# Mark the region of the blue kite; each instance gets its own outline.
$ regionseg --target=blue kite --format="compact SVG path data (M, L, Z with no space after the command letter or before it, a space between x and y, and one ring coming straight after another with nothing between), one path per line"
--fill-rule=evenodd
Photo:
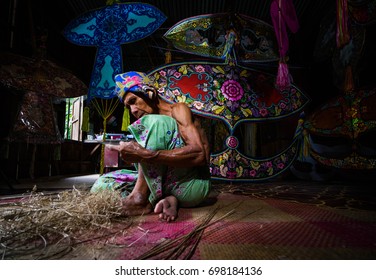
M115 75L123 72L121 44L133 42L144 38L150 35L160 27L167 18L160 10L151 5L143 3L117 3L96 10L90 11L70 22L63 31L64 38L75 44L83 46L97 46L97 51L95 61L88 92L88 101L95 97L105 99L109 99L115 96L114 92L115 84L114 79Z

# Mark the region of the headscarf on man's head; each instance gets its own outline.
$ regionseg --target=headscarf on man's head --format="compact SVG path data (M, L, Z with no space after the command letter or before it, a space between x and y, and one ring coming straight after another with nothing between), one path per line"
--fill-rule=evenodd
M115 91L120 100L123 101L124 97L127 92L139 93L143 93L145 97L152 99L156 96L156 91L152 81L150 77L144 73L133 71L129 71L131 72L126 72L115 76L115 80L116 86ZM153 94L149 96L148 91L152 91Z

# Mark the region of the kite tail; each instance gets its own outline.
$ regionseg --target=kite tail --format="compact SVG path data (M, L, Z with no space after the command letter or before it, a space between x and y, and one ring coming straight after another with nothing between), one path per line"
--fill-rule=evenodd
M83 111L83 118L81 128L82 131L87 132L89 131L89 107L85 107Z
M122 131L127 131L128 129L129 124L130 126L130 118L129 109L125 107L124 108L122 122L121 132Z
M278 67L278 71L276 81L276 85L279 90L284 90L289 88L292 82L292 77L289 72L288 67L286 63L282 61L280 61Z
M348 44L350 40L350 37L348 27L348 11L347 0L337 0L337 17L336 15L337 22L336 39L337 47L340 48Z

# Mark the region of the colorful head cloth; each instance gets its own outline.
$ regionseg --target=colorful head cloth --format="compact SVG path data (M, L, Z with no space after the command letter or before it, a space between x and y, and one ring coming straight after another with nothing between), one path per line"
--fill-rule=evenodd
M115 84L116 82L115 92L122 102L124 97L127 92L143 92L147 98L148 96L145 90L155 90L153 86L152 80L146 74L141 72L132 71L130 72L126 72L115 76Z

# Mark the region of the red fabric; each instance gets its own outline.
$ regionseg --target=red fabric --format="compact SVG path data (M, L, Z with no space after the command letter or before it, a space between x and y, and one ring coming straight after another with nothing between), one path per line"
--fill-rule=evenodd
M196 100L200 100L205 101L208 94L208 92L205 85L207 84L207 80L205 79L206 75L204 74L199 75L197 74L193 74L189 76L182 76L178 78L172 77L170 79L172 83L169 87L173 89L176 88L180 89L183 94L187 94L189 93L192 98Z

